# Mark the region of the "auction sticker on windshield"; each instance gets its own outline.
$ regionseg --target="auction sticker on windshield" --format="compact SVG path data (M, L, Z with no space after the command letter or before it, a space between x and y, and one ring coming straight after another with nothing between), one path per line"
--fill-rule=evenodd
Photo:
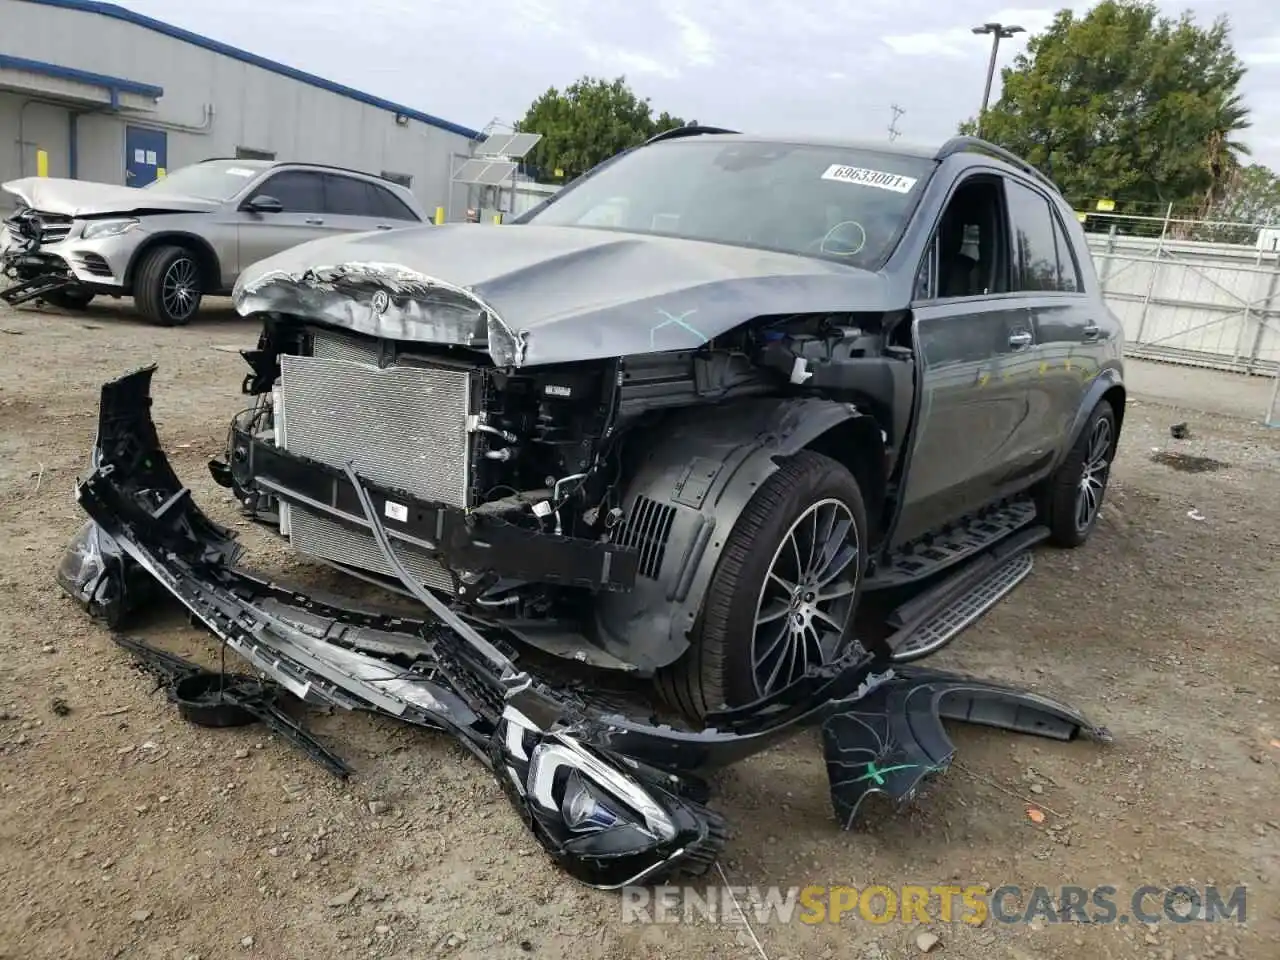
M836 164L832 164L822 175L822 179L865 185L900 193L908 193L917 182L916 178L908 177L893 173Z

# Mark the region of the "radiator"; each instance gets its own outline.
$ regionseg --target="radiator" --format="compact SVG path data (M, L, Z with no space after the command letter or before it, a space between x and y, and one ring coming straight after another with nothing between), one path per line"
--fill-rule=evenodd
M286 450L342 469L349 460L364 479L403 490L416 497L460 507L467 506L470 469L470 445L466 425L474 389L470 372L412 362L377 368L375 346L349 337L316 337L315 356L281 356L280 400L283 444ZM391 576L392 572L370 534L344 526L316 511L294 506L289 511L289 535L298 552ZM451 591L452 577L433 557L393 540L399 558L428 588Z

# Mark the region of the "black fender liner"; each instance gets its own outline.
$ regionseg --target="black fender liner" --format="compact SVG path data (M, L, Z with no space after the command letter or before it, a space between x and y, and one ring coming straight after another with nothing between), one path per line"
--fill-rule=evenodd
M779 465L779 460L796 454L836 427L861 425L861 429L847 435L857 449L875 450L875 477L883 477L883 435L875 420L852 404L814 398L759 398L713 407L692 408L663 420L653 435L640 439L647 454L623 494L624 525L618 541L641 551L639 573L631 592L598 597L595 609L596 639L603 649L645 674L675 662L689 646L688 634L697 621L704 595L731 530L753 495Z

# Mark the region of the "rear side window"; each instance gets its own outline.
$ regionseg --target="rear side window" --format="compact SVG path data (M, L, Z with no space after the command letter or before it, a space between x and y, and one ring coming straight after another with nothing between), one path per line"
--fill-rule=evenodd
M318 175L304 171L283 171L268 178L255 193L256 196L269 196L279 201L285 213L318 213L324 211L324 200L322 182Z
M366 181L348 177L326 174L324 178L325 182L325 194L326 212L336 215L367 217L378 217L380 212L373 185Z
M1078 266L1067 234L1060 217L1054 215L1052 219L1054 225L1059 277L1059 289L1065 292L1080 292L1083 286L1080 278Z
M1025 291L1056 291L1060 289L1057 248L1053 215L1047 199L1035 191L1010 180L1005 180L1013 233L1014 247L1019 265L1018 288Z
M420 222L418 216L403 202L390 191L377 185L370 185L376 196L377 206L381 216L391 219Z

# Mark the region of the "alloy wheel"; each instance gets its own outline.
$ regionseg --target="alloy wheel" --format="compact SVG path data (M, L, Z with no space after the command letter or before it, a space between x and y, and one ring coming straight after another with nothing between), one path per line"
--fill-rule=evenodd
M825 499L811 505L790 527L773 554L757 604L751 652L753 677L758 696L768 696L801 678L810 669L835 660L842 652L842 641L853 612L860 568L857 525L848 506L839 499Z
M198 274L195 261L184 257L173 261L165 272L161 286L161 299L166 312L173 318L179 320L185 319L194 311L199 297Z
M1086 531L1094 521L1100 507L1109 475L1110 463L1108 458L1111 451L1113 432L1110 420L1104 417L1097 420L1091 432L1077 492L1075 519L1077 531Z

